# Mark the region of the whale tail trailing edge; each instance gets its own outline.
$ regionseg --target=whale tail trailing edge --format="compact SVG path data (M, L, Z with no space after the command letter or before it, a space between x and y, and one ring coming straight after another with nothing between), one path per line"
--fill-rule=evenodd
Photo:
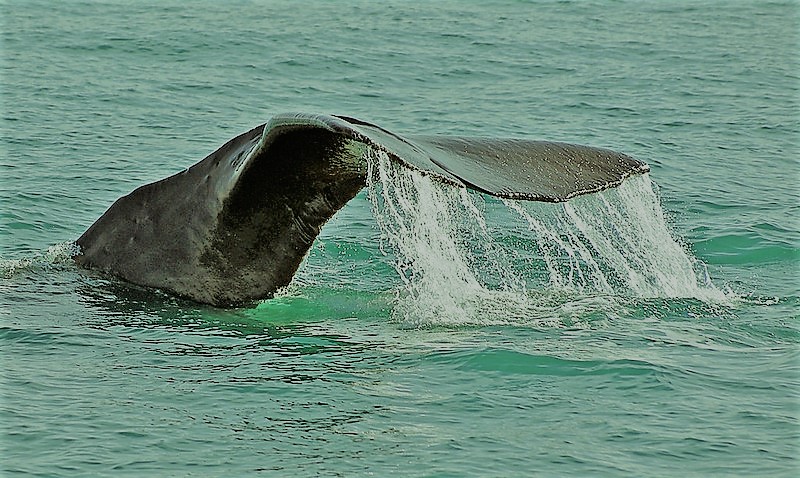
M234 306L271 296L279 288L288 285L323 224L366 185L365 151L370 148L385 152L392 160L445 182L505 198L557 202L619 185L626 177L647 172L649 166L626 155L599 148L538 141L429 136L423 137L402 137L380 127L353 118L321 115L296 114L276 116L269 122L240 135L185 171L139 188L119 199L76 241L82 252L74 258L80 266L105 272L140 285L159 288L204 303L220 306Z

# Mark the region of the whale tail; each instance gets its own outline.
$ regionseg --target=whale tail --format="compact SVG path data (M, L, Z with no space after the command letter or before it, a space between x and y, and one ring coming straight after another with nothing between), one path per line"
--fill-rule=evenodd
M365 154L368 149L383 151L394 161L445 182L500 197L535 201L558 202L619 185L626 177L647 172L649 166L624 154L597 148L560 143L525 140L431 136L403 137L372 124L348 117L300 114L277 115L268 122L232 139L209 156L182 172L140 187L117 201L76 241L82 252L74 260L83 267L108 273L139 285L160 288L196 301L217 306L235 306L271 296L277 289L287 286L324 224L365 186L367 170Z

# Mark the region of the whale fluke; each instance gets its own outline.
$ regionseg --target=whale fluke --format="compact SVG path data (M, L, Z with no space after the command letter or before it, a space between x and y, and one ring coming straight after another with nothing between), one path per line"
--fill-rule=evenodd
M367 170L365 155L367 149L383 151L394 161L446 182L504 198L556 202L619 185L628 176L648 172L649 166L626 155L604 149L560 143L511 139L467 138L435 136L403 137L365 121L342 116L285 114L232 139L209 156L180 173L139 188L119 199L76 241L82 252L74 258L81 267L98 270L140 285L159 288L199 302L224 307L241 305L271 296L278 288L288 285L324 223L365 187Z

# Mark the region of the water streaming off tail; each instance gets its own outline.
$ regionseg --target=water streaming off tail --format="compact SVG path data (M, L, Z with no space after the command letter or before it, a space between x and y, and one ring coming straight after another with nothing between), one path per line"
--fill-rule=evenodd
M404 319L417 323L428 323L433 317L461 317L470 320L481 320L483 310L502 294L514 286L514 278L506 273L502 251L493 245L482 215L465 189L443 186L429 177L396 165L384 153L372 152L368 159L368 177L369 195L382 235L396 257L396 268L405 286L405 295L400 297L396 311L401 311ZM490 280L496 288L491 289L484 284Z
M500 200L442 184L428 176L397 165L381 152L367 152L369 197L388 252L396 257L395 266L403 282L395 312L400 319L417 325L465 323L478 324L530 321L563 321L569 317L601 312L607 316L620 308L619 298L691 298L720 301L725 297L708 279L703 264L690 256L672 237L647 174L628 179L620 187L558 204Z
M599 293L638 297L695 298L706 300L723 300L724 296L711 282L704 264L691 256L672 236L648 175L640 175L628 179L620 186L600 193L580 197L561 204L538 204L505 200L504 204L526 222L549 273L550 286L571 289L587 293Z

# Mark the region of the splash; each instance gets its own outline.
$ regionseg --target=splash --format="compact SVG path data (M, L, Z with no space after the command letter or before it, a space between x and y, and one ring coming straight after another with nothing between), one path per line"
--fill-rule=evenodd
M80 248L73 242L65 242L50 246L45 250L29 257L25 257L20 259L6 259L0 258L0 277L7 279L11 278L20 271L33 270L50 270L68 264L72 264L72 258L76 255L80 253Z
M672 236L648 174L630 178L617 188L554 205L543 205L504 200L505 205L520 216L535 235L536 243L549 272L551 285L589 293L599 293L646 298L695 298L703 300L722 300L725 296L712 283L704 264L696 259Z
M410 325L505 324L523 321L569 323L572 318L589 316L598 311L607 318L620 312L623 298L695 298L703 300L723 300L725 296L713 286L702 263L696 260L672 237L648 175L631 178L618 188L557 204L505 200L499 201L461 188L449 187L417 171L395 165L383 152L369 150L366 154L368 166L368 194L383 238L382 251L395 257L395 267L403 283L396 300L395 317Z
M487 311L502 301L518 299L520 295L513 293L515 286L521 287L515 277L507 273L503 252L491 240L484 218L473 199L465 189L444 187L430 177L394 164L384 152L370 151L368 155L368 192L384 242L392 250L386 252L396 256L395 267L405 285L394 313L401 313L403 321L416 325L445 322L454 318L481 323L497 322ZM486 281L494 283L495 289L485 286Z

